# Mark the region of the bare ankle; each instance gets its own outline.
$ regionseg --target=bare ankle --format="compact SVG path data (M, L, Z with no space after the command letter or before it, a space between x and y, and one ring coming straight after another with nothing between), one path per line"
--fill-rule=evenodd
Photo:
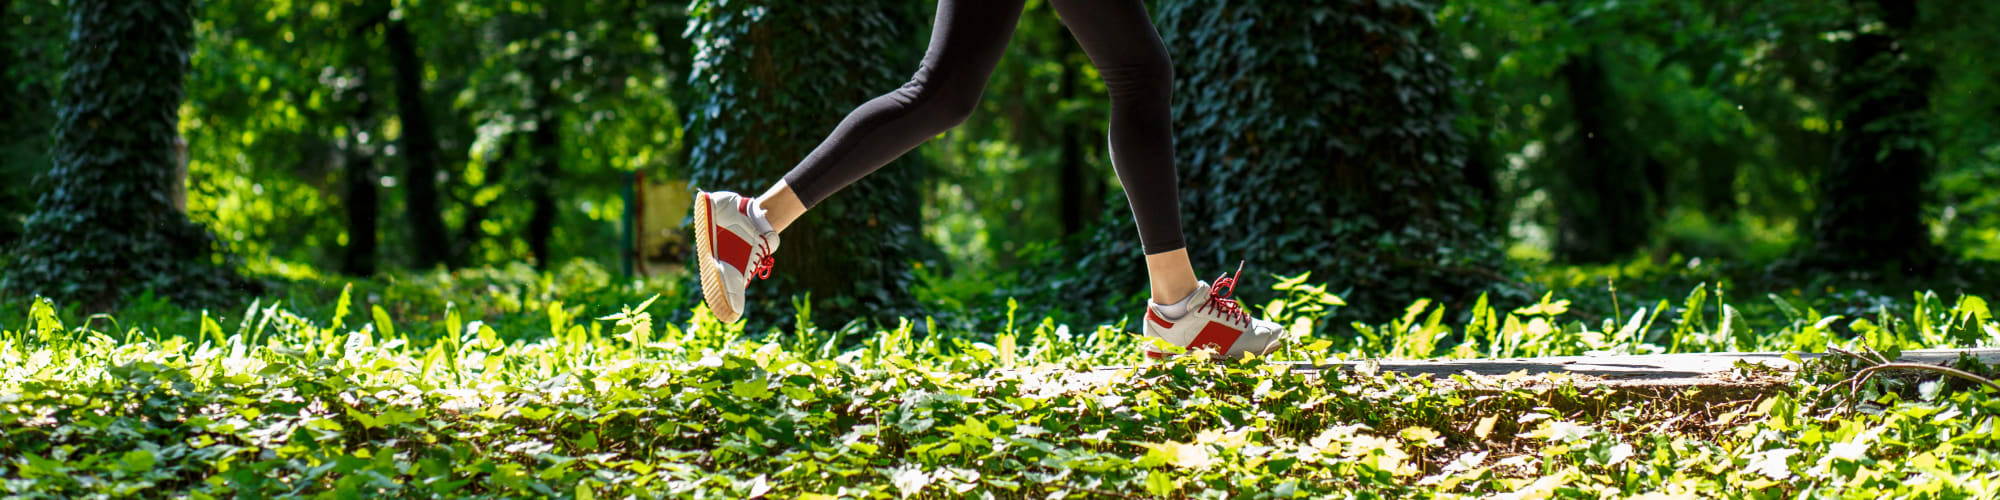
M1197 288L1198 282L1189 262L1185 248L1170 251L1146 255L1146 262L1151 285L1152 301L1163 304L1177 303L1191 295Z
M788 184L781 180L756 199L758 206L764 210L766 218L775 230L780 233L805 212L806 208L800 198L796 195Z

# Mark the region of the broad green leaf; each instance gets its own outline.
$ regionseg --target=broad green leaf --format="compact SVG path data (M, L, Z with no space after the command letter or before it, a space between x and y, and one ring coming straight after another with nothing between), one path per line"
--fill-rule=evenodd
M345 324L345 318L350 313L351 297L353 287L352 283L347 283L343 287L335 306L333 316L330 320L328 329L336 331L340 330Z
M395 328L387 312L379 304L370 306L374 325L384 338L395 338Z

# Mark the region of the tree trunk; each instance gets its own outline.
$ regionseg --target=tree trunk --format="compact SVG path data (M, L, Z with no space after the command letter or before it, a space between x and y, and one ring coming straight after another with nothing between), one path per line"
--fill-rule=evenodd
M14 61L15 43L12 38L14 19L11 15L13 0L0 0L0 116L10 117L0 124L0 156L0 172L0 176L13 177L12 183L26 183L32 180L25 174L31 170L18 165L10 165L12 150L16 143L25 142L21 136L28 134L27 111L16 91L21 85L8 77L17 66ZM0 249L11 248L21 232L16 218L27 212L27 190L17 185L0 187Z
M1696 198L1702 211L1719 222L1734 219L1738 208L1734 187L1739 161L1735 152L1729 150L1716 141L1705 141L1699 145L1696 157L1698 164L1696 168L1698 182Z
M70 40L53 150L54 164L48 173L51 189L44 191L31 215L11 273L0 288L77 300L90 309L109 308L125 295L147 288L186 303L219 303L227 297L220 293L248 285L231 267L215 265L218 248L209 232L172 207L174 149L187 60L193 44L193 8L191 0L74 0L69 4Z
M1474 135L1469 144L1462 174L1471 190L1477 197L1475 202L1480 212L1487 215L1479 221L1488 231L1504 231L1508 222L1508 210L1500 206L1500 187L1495 173L1499 171L1499 155L1488 134L1483 131ZM1492 106L1480 105L1480 109L1492 109Z
M440 172L438 165L439 146L424 104L423 71L424 66L405 21L399 19L388 21L386 39L395 71L395 83L402 134L400 147L406 166L404 180L406 216L409 220L417 268L426 269L448 264L450 253L437 185Z
M554 258L548 246L557 220L556 184L560 175L560 115L555 108L554 100L545 96L536 103L540 117L536 123L536 128L530 135L531 157L535 167L529 182L529 194L532 210L526 231L526 239L537 269L548 270Z
M345 274L363 277L372 276L376 271L380 175L375 172L375 162L372 155L361 151L358 146L352 146L345 152L343 169L346 193L345 208L348 225L348 242L343 259L342 269Z
M342 258L341 269L347 275L365 277L374 275L377 270L380 191L381 174L378 168L378 148L363 141L376 121L377 102L374 84L376 79L369 64L370 53L366 41L372 32L388 19L390 8L387 2L376 0L359 9L343 12L343 19L348 19L348 38L343 40L341 63L356 72L356 83L350 87L336 89L336 99L349 105L346 123L346 137L338 138L338 143L343 145L341 154L342 182L348 239Z
M356 101L349 117L349 133L343 153L343 168L348 241L342 264L343 273L354 276L372 276L376 271L377 261L380 175L377 171L375 156L368 146L359 142L367 123L373 121L374 105L369 90L367 70L363 67L359 94L352 97Z
M1618 98L1611 86L1596 49L1575 56L1561 68L1576 129L1572 140L1574 155L1560 159L1563 188L1555 193L1561 221L1556 253L1563 260L1575 262L1606 262L1624 257L1647 242L1653 221L1653 175L1649 175L1647 162L1629 143Z
M1082 231L1084 225L1085 171L1080 127L1075 120L1065 120L1060 129L1061 138L1059 183L1060 187L1060 211L1063 235L1067 237ZM1062 102L1076 98L1080 69L1068 63L1070 54L1077 49L1072 36L1072 43L1063 44L1064 49L1058 53L1057 60L1063 63L1059 94Z
M20 85L10 78L10 72L17 67L14 62L15 43L12 38L12 28L16 22L12 15L13 0L0 0L0 116L19 117L25 115L17 106L16 90ZM0 129L0 132L12 132L16 118L10 118L7 123L8 129ZM12 141L14 137L10 134L5 140Z
M1931 155L1925 147L1932 137L1927 115L1932 71L1919 54L1907 54L1899 37L1906 37L1915 17L1916 4L1885 0L1877 2L1887 31L1859 34L1841 46L1833 100L1839 120L1830 166L1820 183L1820 209L1814 224L1814 253L1805 260L1830 268L1896 272L1926 270L1937 255L1920 216L1925 199L1922 189L1930 173Z

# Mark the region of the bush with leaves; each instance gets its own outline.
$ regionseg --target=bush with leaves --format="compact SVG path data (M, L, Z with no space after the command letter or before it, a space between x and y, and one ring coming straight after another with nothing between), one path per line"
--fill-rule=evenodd
M1116 325L1065 325L1032 316L918 336L911 321L894 328L819 330L808 307L797 308L797 328L759 332L719 323L699 305L683 320L652 316L666 302L690 302L686 293L625 303L650 287L616 283L580 264L553 276L519 268L426 276L380 290L304 291L321 299L198 316L194 324L169 329L131 309L79 319L41 301L0 303L0 494L27 498L228 496L690 498L1484 498L1742 497L1985 498L2000 479L1999 391L1929 371L1858 376L1871 368L1831 357L1806 364L1796 377L1761 376L1746 390L1665 389L1657 393L1582 384L1568 375L1421 375L1303 368L1335 359L1731 349L1811 349L1828 345L1822 327L1836 322L1803 302L1779 314L1743 314L1723 303L1721 324L1703 317L1705 292L1690 294L1684 311L1661 306L1623 326L1583 324L1560 298L1509 311L1482 307L1467 324L1446 323L1419 304L1355 342L1313 337L1313 346L1254 361L1148 360ZM1950 305L1928 293L1912 311L1852 321L1858 340L1891 356L1899 348L2000 346L2000 330L1983 299L1963 295ZM1338 298L1300 277L1273 287L1287 299L1264 307L1289 326L1317 322ZM1982 378L1993 371L1968 360L1954 365ZM457 309L426 297L462 299Z

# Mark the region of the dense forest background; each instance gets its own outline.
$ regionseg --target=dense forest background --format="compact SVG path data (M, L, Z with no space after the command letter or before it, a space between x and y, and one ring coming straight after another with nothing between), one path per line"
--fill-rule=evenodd
M1107 89L1046 0L1030 0L1005 58L969 120L817 207L785 231L772 279L751 284L747 320L724 324L700 301L683 226L693 189L760 192L816 145L852 107L905 82L925 49L936 0L0 0L0 496L19 497L1082 498L1992 498L2000 483L2000 327L1987 300L2000 284L2000 2L1980 0L1149 0L1150 13L1175 62L1173 125L1189 254L1202 278L1244 266L1229 299L1284 328L1284 348L1230 363L1144 335L1136 317L1147 289L1138 239L1106 150Z
M1547 287L1578 286L1563 271L1608 267L1637 275L1711 268L1793 289L1831 280L1973 288L2000 247L2000 75L1999 5L1984 1L1682 0L1236 1L1155 0L1150 8L1176 62L1176 125L1191 253L1204 276L1246 260L1256 276L1314 274L1363 313L1394 312L1417 297L1464 303L1481 293L1524 303ZM0 1L0 236L7 291L111 301L140 287L201 302L215 286L255 289L257 280L339 280L443 269L580 266L626 277L645 237L634 220L649 183L756 193L793 164L854 105L901 84L922 52L934 3L914 0L837 2L366 0L203 0L192 5L185 47L186 73L175 126L187 148L186 216L213 235L207 266L172 266L189 274L242 273L251 280L102 277L65 284L63 267L98 261L60 238L103 239L65 226L49 202L103 180L64 179L61 167L99 159L126 167L173 169L158 141L122 142L110 151L65 149L63 139L101 124L65 120L101 100L74 93L118 69L80 60L71 28L110 6L49 0ZM1030 0L1010 48L972 119L807 216L779 256L778 281L751 294L773 308L810 291L823 314L885 318L952 308L1004 314L1007 296L1044 311L1106 321L1126 314L1144 289L1137 240L1105 150L1105 87L1045 1ZM152 148L135 163L116 163L131 144ZM171 190L156 174L130 181ZM671 271L645 280L687 281Z

